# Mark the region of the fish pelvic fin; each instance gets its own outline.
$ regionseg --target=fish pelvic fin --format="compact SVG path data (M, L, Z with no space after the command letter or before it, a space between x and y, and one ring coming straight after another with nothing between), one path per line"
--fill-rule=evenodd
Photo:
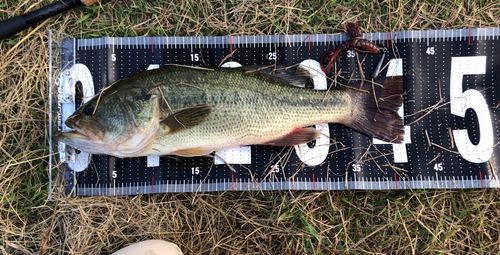
M167 118L161 121L160 124L168 126L168 134L172 134L180 131L194 127L201 124L206 121L206 120L212 111L211 106L207 105L198 105L180 111L167 117Z
M291 132L280 138L269 142L265 143L265 145L276 146L285 146L296 145L310 142L318 138L321 133L317 130L314 128L294 128Z
M207 149L203 147L194 147L196 148L182 149L174 151L173 150L173 154L178 156L187 157L204 156L210 153L210 151L207 151Z
M404 136L404 128L402 118L398 115L398 110L402 104L404 91L403 80L403 76L396 76L392 77L384 77L378 78L372 81L365 81L357 87L361 89L348 89L347 92L351 98L353 107L351 118L345 121L345 125L357 131L375 138L391 143L399 143L403 142Z

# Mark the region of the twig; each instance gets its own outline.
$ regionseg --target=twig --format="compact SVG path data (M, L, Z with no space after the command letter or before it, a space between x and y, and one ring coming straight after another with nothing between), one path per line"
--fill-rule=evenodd
M158 86L157 88L159 91L164 101L167 105L172 115L174 112L172 108L171 108L162 91L160 87Z
M202 185L206 180L208 177L208 176L210 173L214 165L214 163L212 160L212 164L211 164L209 169L203 180L201 181L198 187L195 192L195 193L199 193L198 192L200 189ZM194 200L195 196L193 196L193 200L192 203L194 203Z
M224 159L215 152L214 151L214 155L215 157L213 158L217 157L223 161L229 168L230 170L236 173L237 171Z
M425 132L428 144L427 152L428 150L429 152L429 148L430 148L432 144L429 137L427 130L426 128Z
M439 148L445 150L449 152L454 153L458 155L460 155L460 154L459 152L444 148L443 146L437 144L432 142L431 145L434 146L438 147Z
M455 181L453 176L451 179L453 182L456 188L460 188L459 187Z
M488 160L489 166L490 164L491 171L493 175L495 180L498 180L498 178L497 178L495 170L491 161L491 160L492 159Z
M222 59L218 66L219 67L229 58L239 49L236 48L235 50L230 53Z
M449 127L448 126L448 131L450 136L451 148L454 149L454 139L451 128Z
M325 95L322 101L323 102L325 101L328 94L332 86L337 83L336 81L339 74L340 74L341 70L341 68L338 73L336 73L334 80L335 81L330 84L332 85L330 85L325 93Z
M355 50L356 61L358 68L358 69L360 73L360 77L363 79L365 79L365 77L361 64L362 66L362 62L366 59L366 54L365 57L362 61L360 64L358 52L356 51Z
M48 231L42 242L40 246L41 246L39 254L41 255L45 252L48 240L50 239L51 232L54 225L55 216L57 213L58 201L60 200L56 200L56 202L54 206L54 211L51 217L51 220Z
M427 163L427 165L431 164L431 163L441 156L441 155L439 152L432 160Z

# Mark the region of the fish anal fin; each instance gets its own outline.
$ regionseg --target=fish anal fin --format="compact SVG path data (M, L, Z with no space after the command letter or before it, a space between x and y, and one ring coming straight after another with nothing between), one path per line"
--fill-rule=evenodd
M160 124L168 126L169 129L168 134L176 133L177 132L194 127L201 124L206 121L206 120L211 113L211 107L207 105L198 105L193 107L182 110L178 112L167 117L167 118L160 122Z
M204 156L210 153L206 148L202 147L193 147L195 148L182 149L171 152L175 155L185 157Z
M265 145L276 146L286 146L302 144L310 142L318 138L321 132L314 128L294 128L291 132L280 138L269 142L265 143Z

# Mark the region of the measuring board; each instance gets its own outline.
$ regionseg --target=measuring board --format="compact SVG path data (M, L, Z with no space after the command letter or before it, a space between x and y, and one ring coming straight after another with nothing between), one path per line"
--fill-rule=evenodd
M346 34L198 37L150 37L75 39L51 32L52 51L51 72L51 165L57 166L56 180L63 180L66 194L72 196L123 195L170 192L196 192L238 190L310 190L475 188L500 187L498 158L500 87L500 28L366 33L364 37L387 49L380 76L404 75L405 85L404 103L399 113L404 117L405 141L401 144L390 144L365 136L338 124L323 124L315 126L337 142L322 137L310 144L292 147L248 146L217 152L233 169L220 160L206 157L146 157L117 159L102 155L91 155L76 152L53 139L55 131L67 128L63 124L64 118L82 102L82 95L90 96L116 81L145 70L172 63L199 66L217 66L223 61L244 65L271 65L290 66L300 63L319 70L318 61L323 53L348 39ZM336 68L340 78L361 78L357 58L361 63L362 71L368 79L382 55L348 51L342 53ZM319 73L314 80L315 89L325 89L332 83Z

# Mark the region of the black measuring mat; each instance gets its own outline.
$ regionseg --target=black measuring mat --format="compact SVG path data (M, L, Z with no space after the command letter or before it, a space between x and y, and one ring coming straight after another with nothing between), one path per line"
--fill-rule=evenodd
M500 103L500 28L472 29L365 34L364 37L387 49L380 76L388 76L388 63L399 58L405 85L404 107L405 143L396 145L380 142L338 124L328 124L329 134L336 142L320 146L308 144L316 158L311 166L300 158L300 149L293 147L248 146L227 155L233 170L225 164L206 157L187 158L168 156L153 158L144 157L108 160L108 156L94 154L87 170L75 174L75 182L68 183L76 196L144 194L148 193L238 190L286 190L291 189L312 190L367 189L473 188L500 187L498 164L499 151L497 147L499 122L497 110ZM321 35L206 37L150 37L77 39L76 52L77 62L88 67L94 80L96 94L103 88L116 81L147 69L153 65L178 64L201 66L217 66L225 58L245 66L275 64L289 66L308 60L318 61L323 53L347 39L346 35ZM336 70L342 70L342 77L361 78L354 50L342 53ZM365 76L370 76L381 55L357 52Z

